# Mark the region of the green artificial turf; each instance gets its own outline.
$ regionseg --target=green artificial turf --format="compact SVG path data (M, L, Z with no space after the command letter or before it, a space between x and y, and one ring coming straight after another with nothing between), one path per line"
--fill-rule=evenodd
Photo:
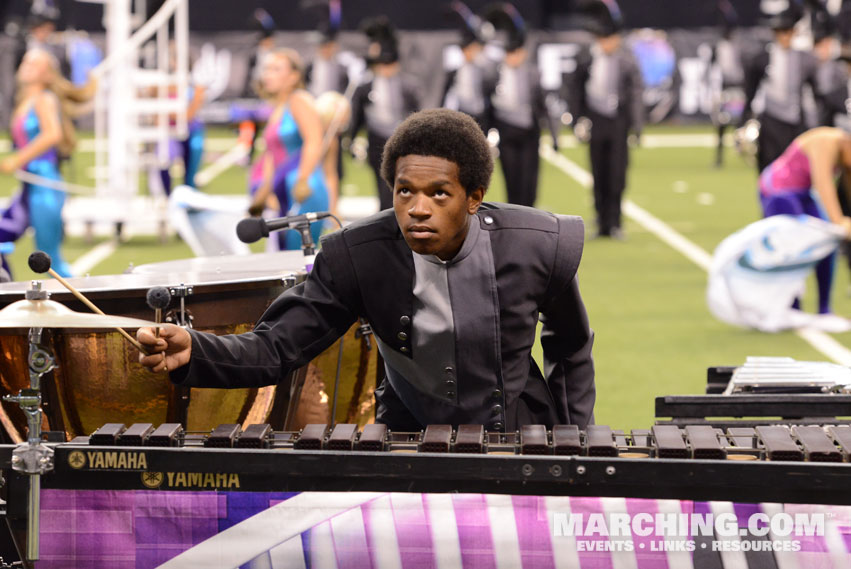
M634 222L626 220L627 241L588 240L579 272L580 285L596 340L594 351L597 373L596 422L623 429L648 428L654 421L654 398L661 395L703 393L707 366L741 364L748 355L788 356L806 360L826 359L793 333L768 334L738 329L716 321L709 313L705 301L706 274L702 269ZM728 148L723 169L712 168L714 148L640 148L633 150L626 196L710 253L724 237L759 218L755 171ZM594 228L593 207L590 191L550 164L542 160L538 207L557 212L584 216L589 237ZM135 236L89 272L94 275L124 272L128 265L190 257L190 249L176 237L162 245L156 236ZM372 173L368 166L345 157L344 195L371 195L374 190ZM246 170L234 166L215 179L204 191L217 194L242 194L245 190ZM837 265L833 307L838 314L851 315L851 299L847 295L850 275L843 258ZM32 278L24 263L32 247L31 237L20 240L10 260L19 280ZM67 178L81 184L92 184L86 175L93 163L92 153L78 153ZM710 127L688 125L649 128L648 134L680 134L711 133ZM70 262L99 242L88 244L80 238L69 238L63 247ZM500 201L506 199L502 177L498 164L487 200ZM587 170L587 148L564 148L563 154ZM16 186L10 177L0 177L0 196L9 196ZM214 129L210 136L235 138L235 132ZM813 310L814 298L810 285L804 308ZM834 335L842 344L851 346L851 334Z

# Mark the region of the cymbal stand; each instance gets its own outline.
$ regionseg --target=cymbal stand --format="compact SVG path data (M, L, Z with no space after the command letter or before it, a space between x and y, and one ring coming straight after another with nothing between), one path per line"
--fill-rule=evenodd
M11 461L13 470L30 475L28 502L26 558L31 561L39 560L40 476L52 470L54 463L53 449L44 444L41 439L41 427L42 419L40 383L42 376L55 368L55 361L52 353L41 344L43 328L31 328L29 332L29 366L30 388L21 390L20 394L3 396L5 401L17 403L27 417L28 427L28 441L18 444L13 453ZM41 289L41 282L33 281L31 290L27 291L26 298L30 300L47 299L47 293Z

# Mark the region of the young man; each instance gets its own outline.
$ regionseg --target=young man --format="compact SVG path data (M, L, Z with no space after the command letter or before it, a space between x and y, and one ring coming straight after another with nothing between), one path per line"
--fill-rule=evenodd
M416 113L404 121L385 145L381 174L393 190L393 211L381 212L326 237L308 280L278 297L250 333L220 337L167 325L156 340L151 329L140 329L137 339L157 353L139 359L156 373L167 369L173 382L194 387L244 387L276 384L288 371L305 365L342 335L359 316L371 322L386 368L386 376L376 391L376 421L396 430L419 430L429 424L483 424L488 430L513 431L523 424L576 424L583 428L592 422L595 394L592 349L593 337L575 277L582 250L584 230L581 219L513 206L481 206L493 169L489 146L478 124L466 114L441 108ZM544 374L530 357L539 317L543 324Z

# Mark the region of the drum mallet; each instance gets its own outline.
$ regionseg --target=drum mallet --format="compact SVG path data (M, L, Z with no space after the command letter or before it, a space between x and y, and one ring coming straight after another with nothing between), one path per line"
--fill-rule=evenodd
M64 278L51 268L52 261L49 255L41 251L36 251L29 256L28 261L28 265L33 272L41 274L45 273L49 274L67 289L79 300L94 312L101 315L106 314L97 307ZM146 348L122 328L115 328L124 338L140 351L147 355L152 355Z
M149 307L154 310L155 315L154 322L158 324L162 324L162 311L167 308L171 300L171 295L168 289L162 286L156 286L149 289L146 295L146 301ZM155 330L155 337L159 338L160 332L160 328L158 325Z

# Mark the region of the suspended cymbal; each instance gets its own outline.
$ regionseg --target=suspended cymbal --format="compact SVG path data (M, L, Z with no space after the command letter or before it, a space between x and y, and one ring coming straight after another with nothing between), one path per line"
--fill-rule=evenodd
M117 316L75 312L60 303L49 300L21 300L13 303L0 310L0 328L75 328L98 329L154 327L155 323L139 319Z

